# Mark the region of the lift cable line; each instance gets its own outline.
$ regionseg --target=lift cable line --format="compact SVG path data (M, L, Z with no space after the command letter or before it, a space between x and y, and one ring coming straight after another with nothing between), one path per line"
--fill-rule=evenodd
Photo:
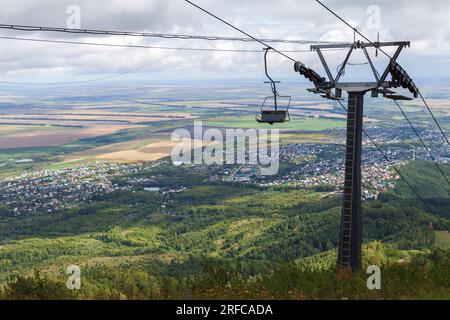
M30 82L14 82L0 81L0 84L18 85L37 86L53 86L70 85L74 85L87 83L101 81L110 79L129 74L159 63L168 58L171 57L180 51L182 48L175 50L169 54L159 59L154 60L149 63L139 66L135 68L118 73L96 78L84 80L68 82L50 82L46 83ZM189 46L193 41L192 41L183 46L185 47Z
M394 102L397 106L402 114L417 137L427 152L429 157L433 162L436 167L443 177L447 182L450 186L450 181L439 164L438 163L436 159L431 152L431 151L425 143L423 139L406 114L401 106L398 102L398 101L394 100Z
M78 29L64 28L40 26L21 25L11 24L0 24L0 29L14 30L18 31L35 32L52 32L61 33L80 34L95 35L102 36L100 35L121 36L144 37L170 39L193 40L224 41L251 42L259 42L263 41L267 43L303 44L312 44L341 43L339 42L306 40L284 39L257 39L253 37L246 38L236 37L225 37L202 35L174 34L158 33L140 32L118 31L91 29Z
M294 62L297 65L305 68L304 64L280 51L270 46L263 41L258 39L246 32L221 18L209 11L188 0L185 0L186 2L207 14L232 28L265 46L264 51L264 60L265 74L269 81L265 82L271 85L272 96L265 98L261 108L261 116L255 119L260 123L267 123L271 125L275 123L282 123L290 121L289 109L292 97L279 95L276 86L279 81L274 81L272 77L269 75L268 70L267 56L270 50L275 52ZM278 102L281 97L287 99L287 106L280 108ZM273 102L273 110L269 110L265 109L266 103L270 98Z
M216 52L226 52L249 53L262 53L262 50L250 49L231 49L209 48L199 48L177 47L156 46L140 45L116 44L100 43L92 42L70 41L62 40L42 39L32 38L14 37L0 36L0 39L9 40L27 41L34 42L52 43L63 44L71 44L82 45L97 46L112 47L133 48L165 50L195 51ZM307 53L312 51L311 50L305 49L300 49L296 50L282 50L280 51L287 53L303 52ZM337 51L335 50L327 50L330 51Z
M43 86L75 85L80 84L105 80L117 77L135 72L161 61L170 56L180 51L190 51L213 52L251 53L256 53L260 54L264 52L260 50L235 49L203 48L189 48L188 45L192 44L193 40L186 45L181 47L165 47L141 45L125 45L90 42L84 42L46 39L26 38L10 37L0 36L0 39L37 42L63 44L87 45L92 46L119 47L144 49L165 50L175 50L175 52L170 54L163 59L157 60L154 62L115 74L102 77L78 81L53 83L49 82L24 82L0 81L0 84L14 85ZM308 53L312 51L304 49L305 50L283 50L283 52L303 52ZM330 49L326 51L334 51L341 50L343 49Z
M424 205L432 214L435 214L434 210L430 207L424 199L420 196L418 192L412 185L405 177L395 164L392 162L386 154L370 135L369 135L367 131L363 128L362 130L365 135L379 152L382 156L389 164L400 177L407 185L410 189L415 195ZM348 110L343 104L340 100L337 100L341 107L347 112L348 112Z
M327 6L319 0L314 0L318 3L333 15L341 21L364 39L374 46L381 52L389 58L390 58L391 62L394 58L385 51L380 47L380 42L373 42L358 30L350 25L348 22ZM446 143L450 146L450 141L445 133L442 128L429 106L422 94L417 87L417 93L420 97L427 109L436 125L443 136Z
M419 90L419 95L420 97L427 109L437 126L442 134L447 144L450 146L450 141L449 139L443 130L441 126L435 117L429 106L427 102L420 91Z
M39 31L71 33L72 34L83 34L100 35L153 37L169 39L193 39L217 41L238 41L247 42L256 41L263 44L267 47L266 43L272 42L306 44L312 43L323 44L327 43L332 44L336 44L340 42L300 40L272 39L258 39L252 36L238 28L223 20L188 0L184 0L189 3L242 33L249 38L223 37L197 35L175 34L155 33L135 32L88 29L75 29L37 26L10 24L0 24L0 29L34 32ZM358 30L352 26L335 12L319 0L314 0L331 13L350 28L352 29L354 33L359 35L375 47L381 52L391 59L393 58L378 45L379 42L374 43ZM444 138L446 143L450 146L450 141L420 91L417 88L417 92L420 96L427 109ZM285 54L286 50L280 51L274 50L291 60L295 60ZM193 48L189 51L213 51L211 50ZM152 49L166 49L162 47L158 48L156 47ZM233 49L229 49L228 52L234 52ZM237 52L248 52L242 50L236 51ZM303 52L293 50L290 52ZM172 49L177 50L177 48Z
M333 15L341 21L346 25L353 30L353 32L358 34L359 35L368 42L372 45L374 46L381 52L389 58L392 59L392 57L385 51L380 47L378 47L377 48L376 43L373 42L363 34L356 28L350 25L346 20L341 17L335 12L330 8L324 4L324 3L319 0L314 0L318 3Z
M273 51L278 53L288 59L296 63L299 61L289 56L282 52L275 49L267 44L265 43L269 41L259 39L253 36L239 28L235 26L207 10L188 0L185 0L186 2L207 14L232 28L245 35L250 39L254 41L258 42L264 46L264 47L272 49Z

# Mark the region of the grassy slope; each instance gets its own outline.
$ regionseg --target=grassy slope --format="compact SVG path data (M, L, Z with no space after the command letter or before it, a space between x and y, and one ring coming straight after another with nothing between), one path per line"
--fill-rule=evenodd
M450 233L447 231L437 231L435 232L436 238L435 245L440 248L445 249L450 249Z

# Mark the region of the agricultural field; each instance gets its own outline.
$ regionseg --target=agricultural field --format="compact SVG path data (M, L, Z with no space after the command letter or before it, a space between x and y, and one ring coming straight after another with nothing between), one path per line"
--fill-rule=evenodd
M439 248L446 249L450 249L450 233L446 231L436 231L435 235L436 237L435 245Z
M153 142L148 143L146 142L136 144L131 148L124 150L105 153L98 155L93 158L95 160L104 160L120 162L123 161L153 161L161 159L170 156L173 148L179 143L168 139L163 141ZM191 145L193 148L194 140L191 140ZM208 145L205 141L204 146Z
M63 163L87 161L95 161L101 159L107 159L119 161L150 161L159 159L161 155L163 157L168 156L167 147L162 151L163 146L169 144L169 138L165 135L159 135L155 134L154 138L148 139L140 139L123 142L114 143L101 146L79 152L70 153L65 155ZM158 156L155 155L151 156L149 151L159 151ZM151 149L151 148L159 147L159 150ZM144 158L146 153L148 158ZM132 157L133 153L136 157Z
M20 134L38 131L51 130L53 130L58 129L50 126L40 125L18 125L0 124L0 136L7 136L16 134Z
M287 133L281 133L281 143L283 144L296 143L304 143L313 142L322 143L331 143L335 141L337 139L334 139L329 135L325 133L303 133L298 133L293 134Z
M427 99L427 103L432 110L438 114L443 115L450 115L450 99ZM423 104L417 101L407 101L404 105L415 107L419 110L423 108Z
M291 121L282 125L277 125L271 126L267 124L260 124L256 122L254 117L239 117L238 119L234 118L218 119L212 119L204 122L204 126L231 128L246 128L269 129L278 129L285 131L323 131L328 129L341 128L345 127L345 121L316 118L293 117Z
M136 126L116 124L110 125L84 125L81 121L75 125L71 126L62 126L64 125L53 126L46 124L41 127L32 125L29 130L22 130L18 132L7 132L8 128L5 129L6 133L0 136L0 149L13 149L37 147L45 147L58 146L75 142L81 139L96 137L106 135L113 134L119 131L131 128L136 128Z
M62 96L56 95L44 101L39 101L34 105L32 99L7 98L9 103L14 103L14 107L6 107L0 114L0 161L28 159L35 160L31 167L50 165L51 169L79 164L85 161L152 161L168 156L174 144L170 139L171 132L176 128L192 126L194 120L202 120L205 126L215 126L221 128L276 128L257 125L254 116L259 113L261 98L236 97L244 92L251 93L252 91L222 88L224 99L177 99L172 97L183 94L185 89L175 88L153 88L152 90L159 98L147 97L148 93L128 99L119 98L108 91L99 91L92 95L85 92L71 96ZM345 124L340 113L333 113L333 106L327 103L298 99L293 101L292 113L293 117L291 122L283 126L283 131L296 131L282 137L289 141L329 141L326 135L319 132L333 128L343 128ZM4 167L3 174L10 169ZM257 89L254 94L260 95ZM171 96L170 100L164 96ZM26 107L20 104L27 103Z

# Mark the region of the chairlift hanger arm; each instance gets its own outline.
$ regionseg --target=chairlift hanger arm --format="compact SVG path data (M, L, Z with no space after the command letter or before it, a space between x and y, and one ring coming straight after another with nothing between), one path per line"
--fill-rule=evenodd
M380 80L378 72L375 67L366 48L367 47L363 47L363 51L369 63L375 78L377 82L380 82Z
M267 56L270 50L274 50L272 49L274 48L268 47L264 49L265 51L264 59L265 67L265 73L267 77L270 81L269 83L270 83L273 95L274 103L274 107L276 112L278 109L278 97L279 95L277 91L276 85L277 81L274 81L272 77L269 76L268 69Z
M279 83L279 81L275 81L269 74L268 72L268 68L267 57L270 50L274 50L270 47L268 47L264 49L265 52L264 57L265 69L265 73L266 77L270 80L269 82L271 85L272 91L274 95L278 95L276 87L276 83Z
M320 49L321 48L317 48L316 50L318 54L324 68L330 81L330 82L334 82L334 78L323 55Z
M338 83L338 82L340 78L343 74L350 57L354 49L354 46L350 47L349 51L337 75L335 81L334 79L334 84Z

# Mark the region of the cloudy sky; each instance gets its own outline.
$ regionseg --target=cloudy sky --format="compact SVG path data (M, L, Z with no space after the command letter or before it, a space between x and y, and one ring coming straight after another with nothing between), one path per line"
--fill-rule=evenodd
M263 58L261 53L245 53L201 52L89 46L69 44L56 44L0 39L0 81L41 82L73 81L98 78L123 74L115 78L130 79L198 79L247 77L262 78ZM1 0L0 23L60 27L69 27L75 22L72 9L76 6L80 9L81 28L149 32L195 34L225 36L243 36L181 0ZM446 0L402 0L398 1L382 0L322 0L371 39L375 40L379 31L382 41L411 40L412 47L404 51L400 61L414 77L446 77L450 75L450 2ZM313 0L193 0L199 4L257 37L330 41L353 41L353 34L349 29ZM239 49L262 49L262 45L255 43L175 40L131 37L86 36L51 33L0 30L0 37L9 37L62 40L105 43L174 47ZM292 61L273 54L270 58L270 68L276 76L287 79L297 77L292 71ZM315 53L304 52L288 54L321 72L320 63ZM345 52L326 52L334 71ZM308 49L308 46L278 44L276 48L282 50ZM347 72L361 75L367 66L356 66ZM351 62L357 63L365 61L361 55L355 55ZM381 57L376 60L380 68L385 62Z

